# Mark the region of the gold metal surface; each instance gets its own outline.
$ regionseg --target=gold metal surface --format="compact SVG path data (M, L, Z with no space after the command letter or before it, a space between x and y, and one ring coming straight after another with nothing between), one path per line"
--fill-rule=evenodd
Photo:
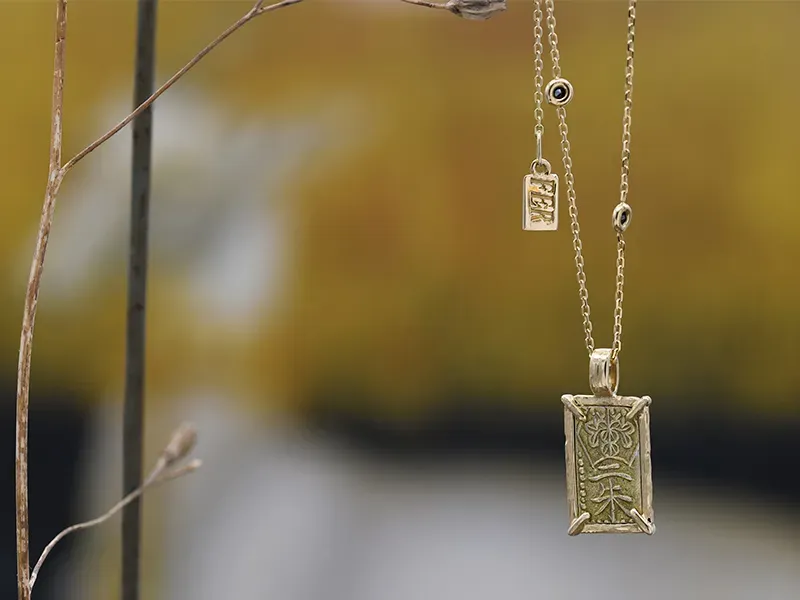
M589 378L590 384L590 388L595 395L600 396L611 396L615 395L618 388L619 380L619 360L612 359L612 351L609 349L595 349L592 353L590 359L590 373Z
M655 532L653 505L651 453L649 423L650 397L590 396L567 396L561 397L565 407L564 412L567 489L570 522L568 533L573 536L582 533L645 533L649 535Z
M575 93L572 85L567 79L561 78L551 80L546 86L544 92L548 103L557 106L564 106L569 103ZM558 97L556 91L559 90L563 93L563 97Z
M536 144L536 157L530 166L531 174L525 176L523 184L523 229L531 231L553 231L558 229L558 176L552 173L551 164L543 157L542 150L544 130L542 105L544 96L543 85L543 37L541 0L534 0L534 66L535 70L534 87L534 116L536 123L534 129Z
M579 516L574 519L571 523L568 529L568 535L573 536L577 535L582 532L583 527L586 522L591 516L588 512L584 512Z
M535 171L525 176L523 187L523 229L533 231L553 231L558 229L558 175L551 173L539 173Z
M612 225L615 231L619 234L624 233L630 225L632 217L632 208L626 203L622 202L616 206L612 214Z

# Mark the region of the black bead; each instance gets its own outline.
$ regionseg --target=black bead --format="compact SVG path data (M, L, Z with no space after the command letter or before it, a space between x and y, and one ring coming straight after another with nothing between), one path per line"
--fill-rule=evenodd
M627 211L626 212L622 212L620 216L620 223L623 225L628 221L629 215Z
M566 104L570 101L573 92L570 84L566 79L556 78L549 82L545 89L546 96L548 102L557 106L562 106Z

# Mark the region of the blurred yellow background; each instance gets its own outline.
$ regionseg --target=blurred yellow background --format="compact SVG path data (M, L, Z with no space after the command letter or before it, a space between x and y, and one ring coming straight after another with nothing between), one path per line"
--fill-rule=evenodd
M246 335L228 335L204 315L192 314L173 267L152 260L149 388L160 391L200 377L250 389L277 388L292 411L318 391L339 387L384 408L415 412L459 390L481 390L530 403L552 402L534 390L584 391L586 367L567 219L557 234L537 235L520 231L518 188L532 156L532 63L530 6L514 1L506 14L481 24L388 2L338 4L329 2L299 6L250 25L181 82L175 93L194 96L224 112L233 132L253 122L303 122L333 114L338 127L306 153L280 194L262 201L281 205L290 239L277 302L250 315ZM793 74L799 49L795 26L800 9L792 3L713 3L643 3L637 42L631 195L636 221L629 233L622 390L670 397L668 411L682 402L720 402L750 412L798 410L791 394L800 382L794 339L799 328L793 270L800 248L794 225L800 212L794 187L800 86ZM569 113L593 315L600 345L609 342L613 295L614 239L607 222L617 195L625 21L605 2L565 2L559 9L564 68L578 92ZM52 26L50 3L2 3L2 66L9 92L0 97L5 203L0 249L3 271L2 352L10 369L17 346L22 287L40 201L47 146ZM36 339L35 386L74 386L91 397L122 384L125 270L118 251L94 270L80 292L85 300L62 307L44 289ZM74 1L71 7L66 110L66 154L75 152L122 115L97 111L112 92L125 99L132 78L133 2ZM241 2L164 2L159 23L159 73L171 73L247 5ZM108 151L102 148L66 182L55 226L96 170L102 170ZM545 156L561 169L553 113L546 112ZM203 149L208 162L225 162L227 151L223 143ZM125 179L114 183L115 202L124 202ZM188 168L163 175L177 182L192 175ZM154 219L169 200L154 197ZM85 215L86 230L107 226ZM281 150L273 149L260 160L267 165ZM236 196L214 200L235 205ZM52 256L64 251L55 240Z
M272 445L251 450L249 468L239 460L240 428L269 440L275 423L305 423L320 412L386 423L425 425L443 411L469 406L524 415L547 430L548 459L560 451L561 393L588 393L587 368L565 195L558 233L522 232L519 187L534 155L532 3L511 0L508 11L482 23L390 1L309 1L258 19L228 40L156 103L148 321L148 454L152 456L176 418L198 420L214 443L210 473L235 473L251 485L253 465L282 453ZM658 514L659 459L677 477L725 471L722 486L748 482L747 493L799 491L777 464L794 466L800 409L796 262L800 256L797 160L800 155L799 2L640 2L637 31L630 202L635 212L628 239L621 394L652 395ZM32 401L36 410L78 410L90 423L70 464L79 490L65 519L92 513L118 496L118 419L123 385L130 139L129 129L70 172L60 196L40 301L33 355ZM3 212L0 221L0 375L9 427L24 290L46 176L52 74L53 2L0 2L0 115ZM615 244L610 218L618 197L625 46L625 3L585 0L556 2L563 72L576 88L568 119L597 346L611 342ZM675 531L651 557L667 567L688 543L750 566L751 581L773 581L761 594L707 570L682 598L790 598L799 583L788 575L796 567L795 527L782 524L742 530L740 516L703 520L733 501L751 507L765 501L718 488L701 501L680 485L665 484L663 499ZM132 96L136 4L128 0L70 0L64 154L70 157L128 113ZM169 535L200 548L211 527L203 516L237 496L258 499L262 492L221 483L206 490L210 502L183 519L179 500L148 515L146 571L149 598L199 598L177 585L195 577L163 562ZM248 1L165 1L159 7L157 81L163 81L251 6ZM539 565L592 550L562 548L561 521L536 534L533 517L520 509L522 549L497 542L498 556L518 551ZM82 576L115 586L117 531L112 527L84 549ZM511 481L509 496L562 510L560 465L555 476ZM554 112L545 106L544 154L563 177ZM526 579L507 597L572 598L567 592L544 592ZM484 510L481 498L461 535L485 515L518 515L506 504ZM749 561L775 551L780 577ZM325 597L289 587L280 600ZM413 588L404 595L366 594L370 600L418 597ZM287 504L316 495L299 485ZM321 520L331 506L323 501L308 510ZM340 475L348 457L320 469ZM697 540L713 530L714 551ZM465 590L436 596L470 600Z

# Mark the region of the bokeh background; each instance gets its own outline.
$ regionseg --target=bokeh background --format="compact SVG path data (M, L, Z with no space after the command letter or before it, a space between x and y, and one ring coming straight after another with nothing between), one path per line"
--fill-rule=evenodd
M151 493L145 503L144 598L158 600L241 598L279 600L573 599L790 599L800 597L797 463L800 436L797 193L800 128L800 2L640 2L638 17L631 195L635 216L629 235L621 393L651 396L657 536L567 538L561 394L589 392L567 213L557 234L520 230L520 184L534 154L531 2L511 0L508 11L483 24L392 1L310 1L260 18L225 43L156 104L148 329L147 456L154 459L177 422L189 419L201 429L202 472ZM30 494L34 556L62 526L99 513L119 497L130 145L128 129L71 172L60 197L39 306L33 365ZM0 597L14 595L13 448L15 367L24 289L46 177L54 14L53 1L0 2L0 170L0 385L3 477ZM622 1L557 1L563 68L577 90L569 116L596 338L602 347L611 339L615 240L608 221L618 193L626 8ZM132 96L135 3L128 0L70 1L64 154L73 154L128 113ZM44 569L35 594L42 600L115 598L119 589L119 520L66 542ZM248 1L163 1L159 13L158 78L161 82L250 7ZM546 109L545 155L561 172L554 114Z

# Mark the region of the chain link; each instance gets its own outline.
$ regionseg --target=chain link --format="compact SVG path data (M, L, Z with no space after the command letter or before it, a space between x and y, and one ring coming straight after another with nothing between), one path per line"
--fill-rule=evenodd
M568 128L566 120L566 110L563 106L557 108L557 113L561 140L562 160L565 172L565 181L566 185L571 229L573 236L574 259L577 273L577 277L585 337L585 341L589 356L594 351L595 347L593 336L593 328L591 318L586 275L579 221L570 144L568 137Z
M534 81L535 85L534 99L535 105L534 115L536 123L534 131L538 136L542 136L544 132L543 117L543 89L544 85L543 74L544 67L543 60L543 29L542 27L543 15L541 4L541 0L534 0L535 5L534 12L534 55L535 77Z
M617 234L617 255L616 278L615 306L614 315L613 340L611 356L611 362L616 361L621 348L624 289L624 277L626 244L622 234Z
M561 141L562 159L564 167L574 252L586 347L590 357L595 348L581 238L572 161L565 106L558 106L557 111ZM631 125L635 26L637 0L628 0L627 35L621 175L620 192L620 202L627 202L630 161ZM617 236L616 282L613 336L613 344L611 350L611 362L616 361L621 350L624 289L625 245L624 237L620 232ZM553 74L553 78L561 78L560 56L556 26L554 0L545 0L547 26Z
M623 125L622 154L620 197L620 202L626 202L628 193L628 185L630 166L631 122L632 101L634 66L634 49L636 9L636 0L629 0L625 79Z
M562 159L564 168L571 228L573 236L574 259L576 267L586 347L590 356L595 348L592 325L581 238L572 161L565 107L560 105L556 110L558 118L558 124L561 141ZM545 0L547 15L548 37L551 56L553 79L561 78L560 56L556 28L553 0Z
M621 162L620 203L627 203L629 184L631 132L631 123L634 65L634 52L636 9L637 0L629 0L627 20L628 24L627 33L625 82L623 122L623 134ZM617 269L612 352L610 361L616 361L621 349L624 288L625 244L622 232L617 234Z

